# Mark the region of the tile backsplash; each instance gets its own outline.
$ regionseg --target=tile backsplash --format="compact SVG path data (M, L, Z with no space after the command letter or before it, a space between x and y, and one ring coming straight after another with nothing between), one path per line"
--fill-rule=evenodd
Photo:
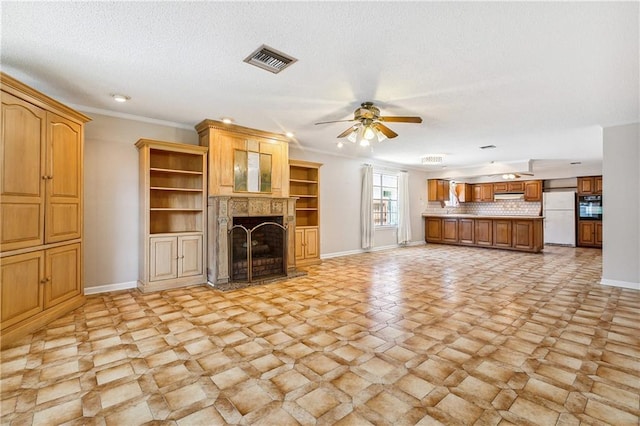
M542 206L540 202L529 202L522 200L497 200L493 202L486 202L482 203L476 202L460 203L459 207L454 207L448 206L442 207L439 202L428 202L426 207L423 213L432 214L442 214L446 213L465 214L490 215L501 215L510 216L517 215L536 216L541 215L541 210Z

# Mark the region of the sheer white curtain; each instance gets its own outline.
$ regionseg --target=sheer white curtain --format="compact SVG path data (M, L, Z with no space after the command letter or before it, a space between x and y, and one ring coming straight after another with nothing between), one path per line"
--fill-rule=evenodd
M398 174L398 219L397 240L398 244L408 244L411 240L411 234L409 194L408 172L403 171Z
M365 165L363 169L362 191L361 200L361 247L364 249L371 249L374 244L374 231L373 208L373 166L369 165Z

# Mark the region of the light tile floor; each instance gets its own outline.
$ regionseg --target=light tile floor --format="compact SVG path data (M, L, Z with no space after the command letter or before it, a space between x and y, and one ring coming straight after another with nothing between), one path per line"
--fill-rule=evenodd
M240 424L272 425L321 424L356 425L464 425L579 425L638 425L640 413L640 292L600 285L601 251L547 246L542 255L483 249L429 245L331 259L308 269L307 276L226 293L203 286L143 295L135 290L89 296L86 305L1 353L1 424L133 425L146 423L187 425Z

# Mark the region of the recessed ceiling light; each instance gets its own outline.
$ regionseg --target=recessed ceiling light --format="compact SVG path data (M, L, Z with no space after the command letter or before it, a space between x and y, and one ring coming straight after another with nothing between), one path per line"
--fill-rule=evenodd
M114 101L121 103L127 102L127 101L131 99L129 96L118 94L112 94L111 97L112 97Z
M222 122L226 124L230 124L234 121L231 118L225 117L223 119L222 117Z
M291 132L286 132L285 135L289 138L293 138L294 136L295 135Z

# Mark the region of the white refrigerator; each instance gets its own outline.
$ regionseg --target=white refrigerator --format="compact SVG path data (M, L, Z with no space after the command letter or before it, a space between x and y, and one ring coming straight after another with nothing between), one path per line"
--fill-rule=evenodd
M575 203L576 197L575 192L543 192L544 239L544 243L570 246L575 247L576 243L575 226Z

